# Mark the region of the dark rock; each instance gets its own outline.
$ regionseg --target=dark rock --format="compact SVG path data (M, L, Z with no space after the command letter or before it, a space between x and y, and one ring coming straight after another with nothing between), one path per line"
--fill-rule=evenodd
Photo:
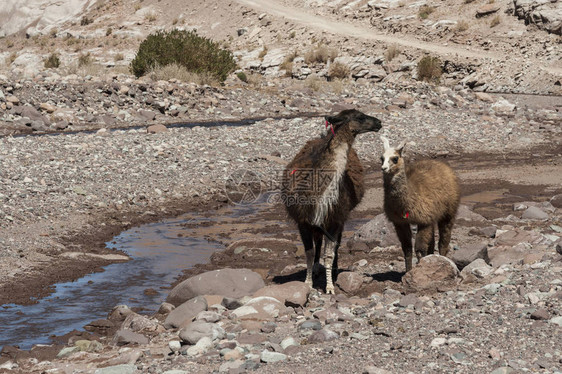
M119 346L124 345L134 344L141 345L148 344L149 342L148 338L141 334L128 330L119 330L115 335L113 340L115 344Z
M550 317L550 315L548 311L544 309L537 309L537 310L532 313L531 312L530 318L534 320L548 320Z
M207 310L207 304L206 300L203 296L199 296L191 299L183 303L170 312L166 318L164 324L164 328L177 328L182 327L186 325L190 322L202 311Z
M326 328L319 330L310 335L307 340L309 344L322 343L328 341L335 340L339 338L339 335L335 332Z
M487 243L474 243L470 244L464 245L457 250L451 251L451 257L452 261L456 264L459 270L462 270L466 266L475 260L480 258L489 263L490 260L488 256L488 247Z

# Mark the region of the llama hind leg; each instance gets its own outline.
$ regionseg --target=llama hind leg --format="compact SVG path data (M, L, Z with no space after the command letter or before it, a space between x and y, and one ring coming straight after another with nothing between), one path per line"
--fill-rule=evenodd
M304 225L299 225L299 230L304 247L305 251L307 265L306 278L305 283L309 285L312 289L313 285L313 270L315 254L315 250L313 244L313 232L311 227Z
M418 225L418 230L416 235L415 244L415 250L418 261L423 257L427 255L429 246L432 241L434 246L434 227L431 223L430 225Z
M318 275L320 270L320 263L319 263L321 251L322 250L323 234L320 230L315 230L313 234L315 250L314 251L315 255L314 256L314 262L312 270L312 275L315 279Z
M435 225L432 225L431 235L430 240L428 246L427 254L434 254L435 246Z
M399 238L404 255L405 260L406 272L410 271L412 268L412 256L413 258L412 249L412 235L409 223L404 224L394 223L395 230Z
M439 241L438 245L439 249L439 255L446 256L449 250L449 245L452 233L452 229L454 224L454 218L448 218L442 220L438 223L439 229Z

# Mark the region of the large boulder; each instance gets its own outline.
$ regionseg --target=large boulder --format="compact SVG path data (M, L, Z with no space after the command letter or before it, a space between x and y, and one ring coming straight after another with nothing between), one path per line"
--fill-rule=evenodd
M360 289L363 284L363 275L359 273L355 272L351 272L347 271L348 272L343 272L338 275L337 281L337 285L345 292L349 294L355 294Z
M429 255L422 258L417 265L413 267L410 271L403 276L402 281L406 289L419 292L433 292L454 289L459 281L459 271L454 262L444 256L436 255Z
M200 312L207 310L208 306L206 300L203 296L199 296L185 302L170 312L166 318L164 324L164 328L177 328L185 326L191 322Z
M211 271L194 276L182 282L172 289L166 300L168 302L177 306L199 295L220 295L233 298L239 298L252 294L256 291L265 286L264 282L259 274L248 269L227 269L229 268Z
M263 288L254 293L253 297L267 296L275 298L287 306L303 306L307 303L309 293L310 295L311 290L310 286L302 282L297 281L293 281L284 284L276 285L271 285Z
M400 245L394 226L386 217L384 214L380 214L364 225L356 231L352 237L348 240L347 244L350 249L358 251L368 251L376 246L385 247L396 245Z

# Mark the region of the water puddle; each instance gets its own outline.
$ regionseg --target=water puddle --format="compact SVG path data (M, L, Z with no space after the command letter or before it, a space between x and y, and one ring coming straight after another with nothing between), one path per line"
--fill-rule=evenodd
M115 305L124 304L147 313L154 313L165 299L170 290L161 288L171 284L184 269L188 269L199 263L207 263L214 252L224 249L224 244L235 240L262 237L273 237L289 233L296 234L296 228L287 223L285 214L280 207L268 203L264 198L250 205L238 205L199 214L188 214L175 218L130 229L115 237L107 246L122 250L131 257L131 261L107 265L102 272L90 274L76 281L57 284L54 292L33 305L24 306L9 304L0 307L0 347L6 345L16 345L23 349L29 349L35 344L48 344L52 335L63 335L73 330L83 330L83 326L94 320L105 318ZM361 218L349 221L345 228L348 233L359 227L368 220Z
M466 204L488 203L492 203L497 200L504 198L509 191L508 189L500 189L498 190L484 191L469 195L461 198L461 203Z

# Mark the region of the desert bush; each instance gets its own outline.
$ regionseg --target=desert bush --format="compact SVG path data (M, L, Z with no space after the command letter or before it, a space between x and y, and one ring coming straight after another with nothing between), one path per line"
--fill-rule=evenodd
M422 5L419 10L418 15L421 19L427 19L429 15L433 13L435 10L435 8L431 6L427 5Z
M338 55L337 50L331 49L324 45L320 45L316 47L313 47L306 52L304 57L306 64L319 63L326 63L330 60L334 60Z
M222 83L229 73L236 69L236 63L231 52L220 48L219 44L207 38L197 35L196 31L174 30L168 31L159 31L148 36L141 44L137 53L130 66L130 70L135 76L140 77L156 66L164 66L175 63L184 67L190 72L200 75L209 74Z
M114 57L114 61L120 61L124 60L124 57L123 53L117 53Z
M348 77L350 73L350 69L349 66L343 63L339 62L333 62L330 66L328 73L328 75L331 80L336 79L343 79Z
M107 36L111 35L113 30L111 29L113 28L109 27L106 29L106 36Z
M393 59L400 54L400 50L398 46L394 44L390 46L389 46L385 54L385 58L387 62L389 62Z
M323 85L323 80L317 76L311 76L313 75L309 76L308 76L304 82L306 87L310 89L315 92L320 91Z
M92 59L90 53L85 53L87 54L80 54L78 58L78 66L81 67L89 65L93 64L92 63Z
M456 25L455 30L459 32L462 32L468 30L469 26L469 23L465 20L459 20Z
M53 53L47 57L44 62L44 67L47 68L58 68L60 65L60 60L57 54Z
M296 33L297 32L293 31L289 34L289 38L291 39L295 38L296 34Z
M474 2L476 0L464 0L464 3L467 4Z
M238 72L237 75L238 79L239 79L244 82L247 83L248 83L248 79L245 73L243 72Z
M491 29L492 28L500 24L501 23L501 19L499 15L497 15L491 20L490 25Z
M86 26L92 23L93 21L92 19L86 16L83 16L80 22L81 27L82 26Z
M442 73L441 65L441 61L438 57L428 56L424 56L418 63L417 68L418 78L419 80L434 81L438 81Z

